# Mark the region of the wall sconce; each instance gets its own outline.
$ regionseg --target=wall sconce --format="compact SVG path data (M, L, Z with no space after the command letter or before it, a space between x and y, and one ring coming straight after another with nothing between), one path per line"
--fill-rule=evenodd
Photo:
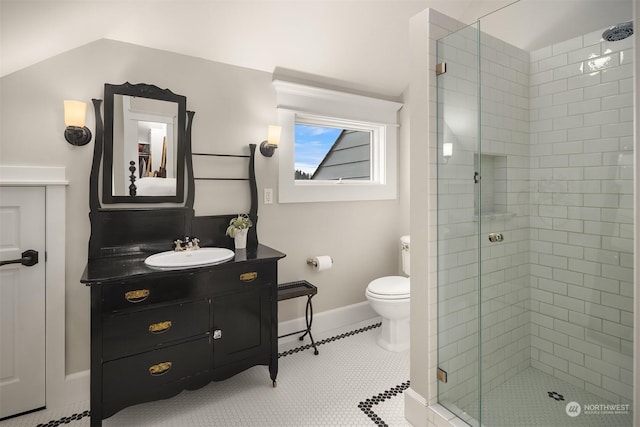
M260 145L260 152L266 157L272 157L279 143L282 128L280 126L270 125L269 124L268 129L267 140L263 141Z
M67 141L71 144L77 146L82 146L87 144L91 139L92 135L90 130L85 125L87 103L71 100L64 100L64 115L66 128L64 134Z

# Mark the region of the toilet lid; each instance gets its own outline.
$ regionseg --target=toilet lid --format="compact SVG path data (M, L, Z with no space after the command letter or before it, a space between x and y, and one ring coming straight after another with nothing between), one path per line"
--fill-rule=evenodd
M401 276L387 276L374 280L368 285L367 289L370 293L383 296L404 297L409 297L410 293L410 282L409 278Z

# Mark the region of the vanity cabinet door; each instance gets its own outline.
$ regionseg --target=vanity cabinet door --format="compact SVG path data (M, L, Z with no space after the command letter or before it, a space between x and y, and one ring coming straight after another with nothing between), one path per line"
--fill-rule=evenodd
M103 320L103 360L109 360L138 353L158 347L177 340L199 335L204 335L209 332L210 316L210 304L208 299L181 303L157 308L142 310L130 313L105 316Z
M235 293L217 297L213 299L213 307L214 369L229 364L243 365L250 361L254 364L268 364L271 350L271 322L272 318L271 305L271 285L263 285L247 286Z
M107 417L125 407L133 404L170 397L177 394L185 388L185 384L205 383L209 381L208 373L211 369L211 353L212 349L209 337L155 350L105 363L102 368L104 417Z

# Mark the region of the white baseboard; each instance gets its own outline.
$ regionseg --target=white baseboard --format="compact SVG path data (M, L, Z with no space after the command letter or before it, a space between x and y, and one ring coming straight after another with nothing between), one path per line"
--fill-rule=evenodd
M377 318L379 316L372 309L367 301L346 306L313 314L312 331L314 335L368 320ZM306 326L304 317L301 317L287 321L280 322L278 326L279 335L285 335L297 331L304 330ZM280 343L297 340L297 335L294 335L280 339Z
M404 418L414 426L429 426L429 408L426 399L409 387L404 393Z
M88 403L90 399L90 370L85 370L65 376L63 381L58 383L55 390L48 390L46 405L47 409L54 409L86 401Z

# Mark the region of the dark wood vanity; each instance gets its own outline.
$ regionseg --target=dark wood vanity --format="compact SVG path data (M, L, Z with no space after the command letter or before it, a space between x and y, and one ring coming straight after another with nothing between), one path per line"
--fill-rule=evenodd
M176 131L180 155L176 161L184 163L186 195L179 191L173 197L182 205L149 207L154 200L119 195L101 198L117 203L146 203L144 208L117 208L101 205L99 196L100 166L103 155L115 162L113 152L105 153L113 144L104 144L99 100L93 100L96 111L96 134L91 181L90 205L91 233L88 264L80 281L91 288L91 425L101 425L102 420L131 405L172 397L182 391L200 388L212 381L224 380L255 365L266 365L265 383L275 386L278 369L277 336L277 308L278 260L284 257L282 253L257 242L257 193L254 166L255 144L249 147L249 160L248 175L251 197L250 217L253 222L246 249L236 250L234 259L221 264L171 270L151 268L144 263L145 258L154 253L171 250L172 241L185 236L198 236L201 246L233 247L233 240L224 234L229 219L237 215L195 216L193 210L194 190L190 133L194 112L188 112L187 126ZM159 90L165 100L171 92L143 84L143 96L151 97ZM125 84L128 94L136 85ZM114 113L105 110L105 116ZM114 87L109 85L110 94Z
M224 380L254 365L268 365L271 380L275 383L278 370L277 347L277 262L284 254L259 244L255 251L238 250L234 260L223 264L182 270L164 271L153 270L144 264L145 255L114 256L89 261L81 282L91 286L91 422L94 426L120 410L131 405L170 397L186 389L196 389L212 381Z

